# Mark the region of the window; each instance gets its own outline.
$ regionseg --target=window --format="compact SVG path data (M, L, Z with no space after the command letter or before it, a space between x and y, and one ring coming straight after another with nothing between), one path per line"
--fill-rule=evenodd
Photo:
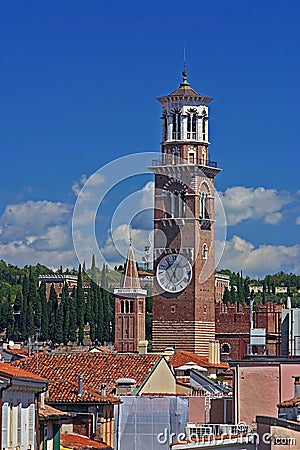
M134 302L132 301L130 301L130 313L134 313Z
M221 346L221 353L224 353L229 354L230 352L230 345L227 343L223 343Z
M173 140L176 140L181 138L181 111L177 110L174 110L172 116L172 136Z
M34 437L35 433L35 406L34 404L30 404L28 408L29 419L28 422L29 423L28 428L28 443L33 449L35 441Z
M125 313L124 300L121 300L121 313Z
M143 302L141 301L139 301L139 313L143 313Z
M168 123L167 116L165 113L163 116L163 140L166 141L168 140Z
M202 193L204 192L200 193L200 199L199 197L200 203L200 215L199 213L200 219L209 219L210 216L209 211L209 204L208 193Z
M176 147L177 148L172 149L172 164L178 164L180 161L180 149Z
M195 151L189 151L188 156L188 163L191 164L195 164Z
M2 406L2 448L10 447L9 446L9 438L8 434L9 430L9 407L7 402L4 402Z
M206 119L207 118L203 117L202 122L202 136L203 140L206 140Z
M175 313L176 311L176 307L175 306L171 306L171 313Z
M20 446L21 446L22 432L22 403L18 401L17 421L17 445Z
M194 108L192 108L188 110L187 123L187 139L197 139L197 110Z
M207 259L208 253L208 249L207 244L204 244L203 247L203 251L202 253L203 259Z

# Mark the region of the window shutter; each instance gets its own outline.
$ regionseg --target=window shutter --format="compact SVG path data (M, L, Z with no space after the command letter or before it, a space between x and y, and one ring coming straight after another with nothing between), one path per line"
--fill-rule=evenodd
M8 403L4 403L2 406L2 448L6 448L9 447L9 441L8 443L9 438L8 434L9 426L8 422L9 418L9 408Z
M20 446L21 446L22 434L22 402L18 403L18 409L17 426L17 445Z
M34 404L30 404L29 407L29 421L28 432L29 430L28 443L33 447L34 447L34 443L35 427L35 406Z

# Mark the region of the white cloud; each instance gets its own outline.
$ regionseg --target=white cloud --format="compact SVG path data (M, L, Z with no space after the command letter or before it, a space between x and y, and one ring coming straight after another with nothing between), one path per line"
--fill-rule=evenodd
M274 189L267 189L262 187L254 188L248 188L240 186L236 186L227 189L224 193L219 192L220 197L225 210L227 222L228 225L236 225L246 219L262 220L268 224L275 224L281 221L283 216L281 211L284 205L292 202L293 200L291 195L287 193L278 191Z
M296 221L296 225L300 225L300 216L298 217L297 217Z
M128 224L120 224L114 231L108 235L107 239L103 247L100 249L103 255L106 259L109 264L113 265L123 263L125 262L128 251L130 236L131 238L136 260L141 261L144 255L144 246L149 244L149 240L151 240L152 233L146 230L140 229L131 228Z
M76 262L71 239L71 218L72 206L65 203L45 201L30 201L18 204L8 205L0 218L0 248L1 258L18 265L42 263L51 267L57 267L62 264L65 265L69 264L73 266Z
M231 240L226 242L225 250L218 268L228 268L234 271L238 271L242 270L245 274L252 276L263 276L269 273L277 272L281 270L287 272L300 273L300 245L298 244L292 246L276 245L271 245L263 244L256 248L253 244L238 236L234 236Z
M89 177L85 174L81 175L80 179L79 181L75 181L72 186L72 189L75 195L78 196L82 188L86 183L88 180L89 182L89 186L90 188L99 186L105 182L105 180L104 176L97 172L94 173L94 174Z

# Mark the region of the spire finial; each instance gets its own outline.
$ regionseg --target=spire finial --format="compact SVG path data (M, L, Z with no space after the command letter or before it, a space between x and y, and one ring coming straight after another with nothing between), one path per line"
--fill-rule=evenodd
M187 76L188 74L186 70L186 50L185 45L183 51L184 51L183 55L184 59L183 57L184 61L184 69L182 73L183 77L183 82L187 82Z

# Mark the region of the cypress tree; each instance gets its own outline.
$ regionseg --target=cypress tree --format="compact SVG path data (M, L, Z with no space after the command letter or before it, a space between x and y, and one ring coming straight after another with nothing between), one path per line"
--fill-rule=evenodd
M237 298L237 293L235 288L232 284L230 292L230 300L231 304L233 304L237 302L238 296Z
M25 274L22 281L22 289L23 301L21 310L20 314L21 334L21 339L27 339L28 335L29 335L27 329L27 304L28 300L29 284L28 279L26 273Z
M107 273L107 269L106 265L103 265L101 280L102 293L103 305L103 340L109 342L111 337L110 334L111 319L110 294L108 290Z
M41 337L44 341L49 339L49 309L47 304L46 285L45 281L42 281L42 282L39 287L38 292L39 299L41 307Z
M55 323L58 305L58 300L56 292L53 283L50 288L50 292L49 297L47 304L48 313L49 321L49 338L53 341L54 341L55 333L55 329L56 323Z
M223 302L224 304L231 303L231 294L228 289L227 286L226 286L224 290L223 298Z
M104 328L104 318L103 297L103 289L98 286L96 286L96 301L98 306L97 309L98 313L97 317L96 338L99 342L103 342L104 336L103 338Z
M74 286L72 293L72 294L69 298L69 319L70 317L69 324L69 340L75 343L76 339L77 322L76 315L76 291Z
M95 256L93 253L92 257L91 272L91 277L93 282L96 283L97 283L96 274L96 269Z
M9 292L9 294L3 305L2 310L3 319L3 323L6 329L6 337L8 340L13 339L14 333L14 318L13 309L11 301L11 295Z
M55 326L53 332L53 341L59 344L63 342L63 307L61 303L57 308L56 310L55 319Z
M23 298L22 291L18 288L16 292L16 296L13 308L14 310L15 323L14 326L14 337L13 339L18 341L21 337L21 323L20 318L21 312L23 305Z
M69 340L69 336L70 316L70 303L68 285L64 284L62 291L61 304L61 306L63 310L63 319L62 338L65 345Z
M79 330L78 335L78 341L79 345L83 345L84 333L84 314L85 302L84 291L82 285L82 278L81 265L79 265L78 275L77 279L76 300L76 306L77 314L76 312L77 320L77 325Z

